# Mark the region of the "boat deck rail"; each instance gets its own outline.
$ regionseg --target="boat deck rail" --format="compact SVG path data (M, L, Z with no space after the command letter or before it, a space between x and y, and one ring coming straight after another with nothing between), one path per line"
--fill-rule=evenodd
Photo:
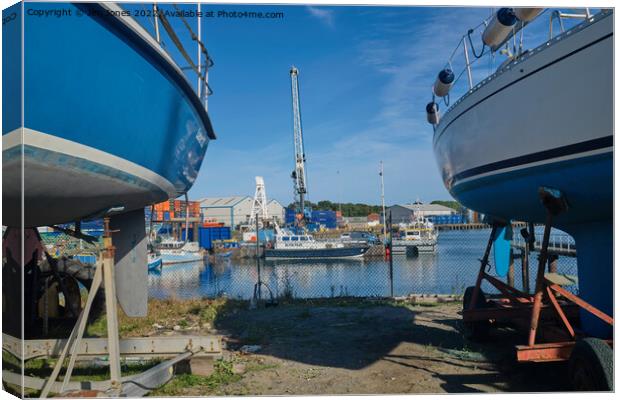
M498 76L507 71L534 55L573 34L577 33L593 23L609 15L613 11L604 9L593 15L590 10L586 7L582 13L573 12L569 13L556 10L546 9L532 21L528 22L518 21L512 31L505 40L493 48L483 45L479 55L476 51L472 34L477 33L481 34L494 17L493 13L479 24L462 35L444 66L454 71L455 77L449 94L442 99L447 109L443 114L446 114L472 94ZM534 48L527 50L524 46L524 33L525 27L534 24L545 23L545 15L548 26L548 37L546 41ZM498 53L507 57L500 65L496 65L496 57ZM570 27L565 26L565 20L574 20L581 21ZM482 73L483 66L482 59L488 62L488 70L486 74ZM559 29L559 33L554 36L554 20ZM479 75L485 76L477 82L473 78ZM455 97L459 99L451 104L450 97ZM435 95L431 87L432 98L435 102ZM467 83L463 82L462 77L467 76ZM435 130L438 125L434 125Z
M565 256L576 257L577 248L574 240L569 234L551 234L549 240L548 252L552 254ZM514 249L526 250L527 241L520 235L514 234L511 245ZM542 246L542 240L537 239L530 247L530 250L539 252Z

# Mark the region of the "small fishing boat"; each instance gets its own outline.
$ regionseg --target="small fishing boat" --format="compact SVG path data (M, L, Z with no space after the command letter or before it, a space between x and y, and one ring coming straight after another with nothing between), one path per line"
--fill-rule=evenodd
M160 269L162 266L162 259L160 255L154 254L149 254L148 257L148 271L152 271Z
M162 259L163 265L171 264L188 263L202 261L204 257L197 242L186 242L167 239L161 242L157 247Z
M403 223L399 224L399 237L392 239L392 251L396 254L406 252L407 247L414 247L420 253L435 253L437 249L438 233L432 222L424 218L416 218L413 222L406 224Z
M269 243L264 253L266 259L319 259L342 258L356 258L363 257L370 247L367 245L347 245L340 240L316 240L312 235L303 233L297 234L287 229L283 229L276 225L276 230L275 239Z

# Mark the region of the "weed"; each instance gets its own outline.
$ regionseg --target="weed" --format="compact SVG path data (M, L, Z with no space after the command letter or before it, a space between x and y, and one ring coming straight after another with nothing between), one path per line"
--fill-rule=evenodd
M163 386L149 393L149 396L178 396L187 394L188 392L193 393L199 392L202 395L214 393L219 387L240 380L241 376L233 372L233 363L229 361L218 360L215 364L215 371L209 376L205 377L189 374L183 374L176 376L169 382Z

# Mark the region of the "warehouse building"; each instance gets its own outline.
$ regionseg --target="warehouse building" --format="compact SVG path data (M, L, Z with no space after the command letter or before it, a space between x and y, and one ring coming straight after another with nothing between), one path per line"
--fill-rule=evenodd
M285 208L277 200L273 199L268 201L267 210L270 220L275 220L278 224L283 225L284 223Z
M220 222L227 226L234 228L241 224L247 224L250 218L253 202L253 198L249 196L232 196L228 197L219 197L205 198L201 200L201 211L202 215L205 220ZM282 223L284 216L284 207L276 200L272 199L267 206L267 211L270 219L276 219L278 223Z
M429 218L443 216L450 216L458 213L454 209L438 204L430 204L412 203L410 204L400 204L394 205L386 209L386 213L388 216L391 212L392 220L394 224L411 222L415 212L419 212L424 218Z

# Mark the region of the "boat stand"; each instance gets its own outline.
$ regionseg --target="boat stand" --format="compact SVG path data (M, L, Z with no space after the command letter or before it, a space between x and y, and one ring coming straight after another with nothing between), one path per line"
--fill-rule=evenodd
M59 357L49 378L24 377L10 371L3 371L3 381L41 391L40 398L47 398L51 392L62 394L75 391L81 397L93 397L102 394L111 397L139 397L160 386L173 377L175 365L196 355L214 357L222 356L221 338L213 336L158 337L119 339L118 320L114 273L115 248L112 243L112 235L115 231L110 230L109 218L104 218L103 248L100 252L86 302L68 339L22 340L3 333L3 350L7 351L23 361L39 357ZM103 356L108 356L110 372L110 381L74 382L70 380L77 359L92 359ZM85 339L83 337L91 307L102 283L105 295L107 330L107 338ZM172 358L159 364L140 374L126 377L121 376L120 355L145 358L162 357ZM68 362L62 382L58 382L57 379L67 358Z
M462 313L466 336L473 340L482 340L493 325L508 325L523 329L527 332L527 344L516 346L516 354L518 362L540 362L569 360L577 342L586 337L577 327L579 323L579 309L585 310L613 327L613 318L582 299L561 287L562 282L556 274L544 275L547 262L550 233L554 217L567 209L567 203L562 193L556 190L540 187L539 196L547 211L543 240L539 256L534 294L525 293L489 274L485 270L488 265L489 255L495 234L500 225L494 224L480 267L475 286L467 289L463 300L464 308ZM486 280L501 293L495 296L486 296L481 289L481 283ZM606 340L607 344L613 348L613 340Z

